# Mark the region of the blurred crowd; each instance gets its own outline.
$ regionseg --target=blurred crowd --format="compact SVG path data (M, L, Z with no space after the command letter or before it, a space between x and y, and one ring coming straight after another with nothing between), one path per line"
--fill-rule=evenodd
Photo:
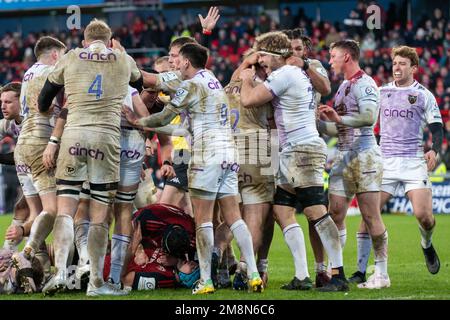
M162 13L142 17L136 12L130 23L114 30L114 35L128 49L151 48L162 48L151 53L139 53L133 54L141 68L150 68L157 57L166 54L168 45L175 36L192 36L210 49L210 59L208 67L214 72L224 86L228 83L234 70L241 60L241 54L251 47L256 36L267 31L303 27L312 40L313 48L310 56L320 60L328 70L328 48L331 43L340 39L351 38L359 41L361 48L361 64L366 72L380 85L392 81L391 70L390 48L403 44L416 47L420 57L420 67L416 78L436 96L443 118L445 131L442 159L450 169L450 154L447 150L450 136L450 21L438 7L415 18L414 22L406 21L404 10L391 3L388 8L381 8L381 29L369 30L366 25L366 9L369 4L360 1L344 21L337 22L325 21L317 21L305 15L304 10L300 8L298 12L294 12L288 7L281 8L278 23L264 12L255 17L222 17L212 34L208 36L203 35L200 24L196 16L182 14L175 25L170 25ZM81 45L83 29L54 33L45 31L23 35L16 33L7 33L0 36L0 85L12 81L21 81L24 71L34 63L33 48L38 38L45 34L52 34L65 42L68 48L74 48ZM330 73L332 84L332 94L323 98L323 102L328 104L332 103L333 96L342 79ZM431 140L429 132L425 130L424 139L427 143L425 148L430 148Z

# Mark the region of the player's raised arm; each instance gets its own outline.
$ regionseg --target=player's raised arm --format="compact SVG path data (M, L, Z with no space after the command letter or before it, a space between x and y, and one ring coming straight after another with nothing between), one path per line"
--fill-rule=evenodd
M216 24L220 17L218 8L214 6L210 7L209 11L206 17L205 18L200 14L198 14L199 19L202 27L203 29L203 34L207 35L211 34L213 29L215 28Z

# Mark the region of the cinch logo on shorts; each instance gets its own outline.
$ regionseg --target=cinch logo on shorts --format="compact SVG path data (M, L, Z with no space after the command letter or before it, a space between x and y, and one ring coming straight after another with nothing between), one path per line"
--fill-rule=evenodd
M385 117L396 117L405 118L409 118L413 119L413 115L414 115L413 111L409 110L399 110L401 111L394 109L384 109L383 113Z
M117 58L116 55L113 53L112 52L107 54L105 53L92 53L84 51L83 51L79 53L79 58L83 60L91 60L104 61L115 60L116 62Z
M238 172L240 168L240 167L236 162L232 164L230 163L225 162L227 161L223 161L222 165L221 163L221 168L224 169L230 169L231 171Z
M27 173L25 174L31 173L31 167L28 166L24 164L20 164L22 165L16 165L16 172L19 173Z
M141 157L141 153L136 150L122 150L121 153L121 158L124 158L136 160L140 158Z
M70 147L69 150L69 154L75 156L88 156L97 160L100 158L100 160L104 160L104 153L102 152L98 149L89 149L82 147L81 148L79 143L76 143L75 146Z
M239 174L238 177L238 183L252 183L253 181L253 179L251 175L247 174L244 172L243 174Z

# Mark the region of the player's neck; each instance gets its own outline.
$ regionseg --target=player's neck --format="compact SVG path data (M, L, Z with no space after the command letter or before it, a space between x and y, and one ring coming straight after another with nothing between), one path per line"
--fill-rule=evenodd
M411 86L414 82L414 78L409 78L411 79L408 79L402 82L403 81L395 81L395 86L398 87L407 87Z
M356 63L351 63L347 65L345 70L344 71L344 76L345 80L348 80L352 78L361 70L360 66Z
M45 65L54 65L56 61L50 56L42 56L37 62L37 63Z

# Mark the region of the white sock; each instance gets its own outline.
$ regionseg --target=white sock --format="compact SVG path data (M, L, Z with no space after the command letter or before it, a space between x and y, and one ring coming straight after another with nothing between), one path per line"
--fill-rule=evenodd
M327 217L322 219L314 225L318 233L323 245L326 252L331 263L332 268L338 268L343 266L343 260L342 249L341 245L339 241L339 234L336 225L332 219L328 214Z
M88 240L88 250L90 265L90 283L97 288L101 287L104 283L103 277L104 265L104 261L107 249L108 242L109 226L107 223L91 223L89 227Z
M5 240L4 243L3 248L6 249L14 251L17 251L20 244L22 240L18 241L14 240ZM13 218L11 225L16 226L24 226L22 225L26 222L24 220L14 219Z
M45 211L42 211L35 219L31 227L29 238L26 245L32 248L34 252L38 251L40 246L51 232L53 229L56 222L56 216ZM73 219L69 216L71 220L72 228L73 228ZM73 235L73 229L71 234Z
M431 229L427 230L425 230L419 223L419 228L421 235L421 244L424 249L426 249L430 247L432 243L432 236L434 229L435 224Z
M252 238L247 226L243 220L239 219L233 223L230 227L230 229L237 243L241 253L247 265L247 274L250 280L253 273L258 272L257 270L256 263L254 255Z
M299 224L295 223L284 227L283 232L284 238L290 250L293 257L295 269L295 276L300 280L302 280L309 276L307 265L306 252L304 237L302 230Z
M370 235L367 233L363 233L357 232L357 261L358 271L365 273L367 268L368 261L369 259L372 246L372 241Z
M267 272L268 270L268 265L269 263L268 259L259 259L257 263L257 268L258 272Z
M384 233L376 237L372 237L372 241L374 250L375 262L375 272L378 272L382 274L387 274L388 246L388 234L387 229Z
M90 221L86 220L81 220L75 224L75 242L79 257L79 263L78 263L80 266L85 265L88 263L89 258L87 248L87 243L89 227Z
M339 235L339 239L342 249L343 250L345 246L347 237L347 234L346 229L341 229L343 230L338 230Z
M70 247L74 240L74 233L73 220L71 216L65 214L61 214L56 216L54 224L54 240L55 262L55 266L59 275L63 275L63 277L66 277L66 270L67 260L69 255Z
M113 234L111 244L111 266L110 273L109 277L112 279L115 284L120 283L122 270L124 263L127 251L131 240L131 236L117 234Z
M200 270L200 278L204 281L211 279L211 260L214 241L213 222L202 223L197 229L196 232L196 238L197 252L199 260Z

